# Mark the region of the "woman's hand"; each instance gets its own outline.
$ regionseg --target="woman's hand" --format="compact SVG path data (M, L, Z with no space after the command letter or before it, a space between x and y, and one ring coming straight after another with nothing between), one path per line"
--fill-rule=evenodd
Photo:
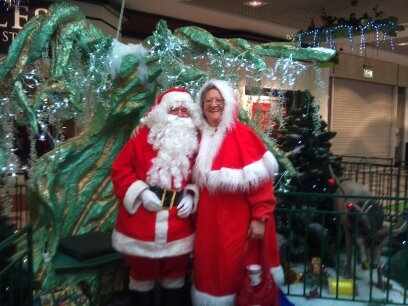
M263 220L257 219L252 219L249 228L248 233L248 237L252 239L262 239L264 235L265 229L265 223Z

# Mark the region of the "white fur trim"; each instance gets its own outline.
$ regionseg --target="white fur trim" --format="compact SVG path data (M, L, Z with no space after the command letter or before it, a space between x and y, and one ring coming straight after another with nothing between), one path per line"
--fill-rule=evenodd
M112 247L119 252L126 254L139 256L151 258L162 258L166 257L182 255L190 253L193 249L194 238L194 234L191 235L185 238L163 244L158 247L157 243L154 241L145 241L134 239L114 230L112 234Z
M143 181L142 180L138 180L131 185L126 192L123 203L125 208L130 214L134 214L137 210L141 204L141 200L139 196L141 192L150 187Z
M279 286L280 286L284 285L285 279L284 272L282 266L279 266L275 267L271 267L270 269L270 273L271 273L273 278L274 278L275 283Z
M272 153L267 150L260 160L254 162L246 166L242 169L221 168L220 170L212 170L207 172L207 176L205 171L201 172L200 170L195 171L194 178L198 185L203 186L204 184L211 191L215 192L221 190L229 192L240 191L247 191L254 187L258 186L263 182L269 179L273 179L274 175L277 171L278 167L278 162ZM197 167L201 166L196 164Z
M155 287L155 280L143 281L133 279L135 278L129 277L129 284L128 286L130 290L136 290L142 292L147 292L151 290Z
M223 296L217 297L219 296L213 296L211 295L197 290L193 284L191 291L192 302L194 306L234 306L235 296L235 294Z
M279 164L275 156L269 151L267 151L264 156L263 159L266 168L270 173L272 176L273 178L279 171Z
M170 91L164 95L159 103L160 104L155 107L162 107L159 105L163 105L167 111L171 105L175 104L182 103L187 107L190 103L193 103L193 100L190 94L186 92L178 91Z
M155 234L155 245L160 248L161 247L165 246L167 240L168 228L169 224L168 220L169 216L169 211L167 210L161 210L156 213Z
M193 206L192 213L196 212L198 204L199 196L199 189L197 185L195 184L187 184L184 188L185 194L189 191L191 191L193 194Z
M175 108L182 106L186 107L190 113L190 117L193 122L194 126L197 127L201 125L201 116L202 112L200 108L194 102L190 94L186 92L176 91L171 91L164 95L160 103L154 105L151 111L139 121L143 124L145 124L151 128L162 121L162 118L167 116L170 109Z
M181 278L167 278L159 280L161 287L168 289L178 289L183 287L185 282L185 278L183 277Z
M215 132L215 129L211 127L207 127L202 130L202 135L198 154L196 158L195 164L193 170L193 181L199 185L197 186L205 186L207 183L207 175L211 170L212 165L214 159L220 148L226 134L219 131Z
M117 75L120 69L120 66L122 62L123 57L130 54L133 54L140 58L145 56L147 53L147 49L140 44L125 44L121 42L116 39L113 39L112 49L110 59L110 66L111 70L112 78L116 78Z

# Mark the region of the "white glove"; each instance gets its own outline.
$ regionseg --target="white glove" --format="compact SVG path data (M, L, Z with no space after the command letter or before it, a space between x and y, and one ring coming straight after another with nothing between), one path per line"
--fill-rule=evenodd
M189 216L193 208L193 196L190 194L186 194L181 200L177 207L178 213L177 211L177 215L181 218L185 218Z
M152 212L156 212L162 209L162 205L161 201L157 196L157 195L150 190L149 189L145 189L140 195L143 205L147 210Z
M276 267L272 267L271 266L270 271L274 279L277 286L281 286L284 285L285 279L284 272L282 266L278 266Z

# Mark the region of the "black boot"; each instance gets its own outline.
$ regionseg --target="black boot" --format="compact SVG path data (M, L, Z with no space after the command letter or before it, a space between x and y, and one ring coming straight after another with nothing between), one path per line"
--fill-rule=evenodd
M174 289L161 288L162 292L161 305L164 306L186 306L187 301L188 297L187 293L184 287L180 288Z
M133 290L131 291L132 301L132 306L154 306L154 290L152 290L144 292Z

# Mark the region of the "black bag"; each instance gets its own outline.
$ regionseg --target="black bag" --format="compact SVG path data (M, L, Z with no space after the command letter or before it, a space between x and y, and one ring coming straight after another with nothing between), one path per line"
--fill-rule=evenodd
M112 246L111 236L111 232L92 231L87 233L79 235L65 237L60 240L58 248L58 251L62 252L78 260L85 260L91 258L109 254L115 252Z

